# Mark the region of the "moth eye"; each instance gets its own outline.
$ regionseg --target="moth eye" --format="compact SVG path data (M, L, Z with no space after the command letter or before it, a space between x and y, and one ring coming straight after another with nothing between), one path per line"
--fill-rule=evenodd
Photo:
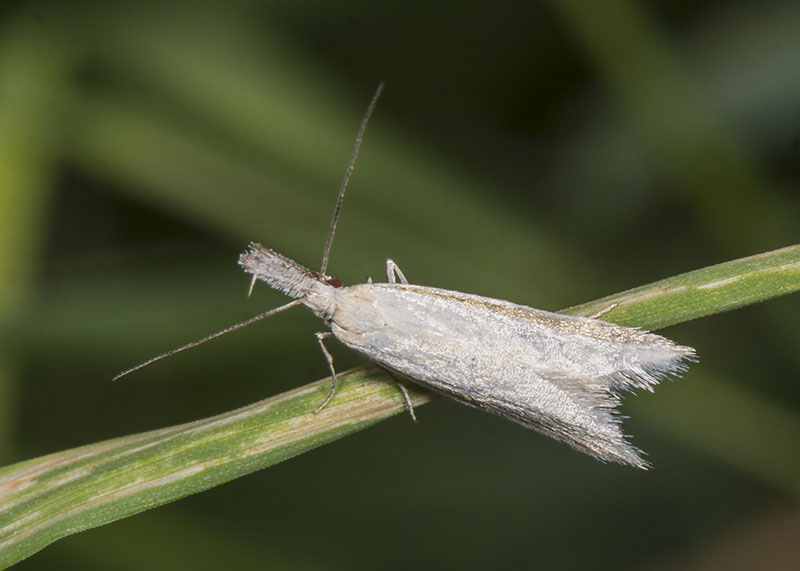
M334 287L334 288L338 288L342 286L342 284L340 280L336 278L328 278L326 281L328 285L330 285Z

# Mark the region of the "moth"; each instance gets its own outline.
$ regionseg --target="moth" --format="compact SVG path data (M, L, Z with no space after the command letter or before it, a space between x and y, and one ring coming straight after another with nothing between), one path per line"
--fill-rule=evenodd
M292 302L158 356L124 372L119 377L152 362L302 303L309 308L330 328L316 335L332 374L331 392L317 410L325 406L335 392L336 374L332 359L323 342L331 336L391 372L460 402L498 415L562 442L603 461L611 461L646 469L641 451L631 445L621 431L620 393L636 389L651 390L660 380L686 371L688 362L696 359L695 351L659 335L590 318L561 315L495 299L443 289L410 284L394 261L387 259L387 283L365 283L346 286L326 273L332 240L344 196L366 126L382 89L380 84L363 119L339 193L320 272L313 271L271 249L254 242L239 258L239 264L251 277L251 288L259 280L293 298ZM399 384L413 417L413 409L404 388Z

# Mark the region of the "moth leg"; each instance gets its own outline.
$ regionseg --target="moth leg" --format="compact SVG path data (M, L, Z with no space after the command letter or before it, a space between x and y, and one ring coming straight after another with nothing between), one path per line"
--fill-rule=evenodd
M403 273L395 262L391 259L387 259L386 263L387 275L388 282L393 284L397 283L397 279L399 278L401 284L407 284L409 283Z
M331 332L317 332L315 335L318 341L322 351L329 365L332 378L331 388L329 393L322 403L312 412L316 415L321 409L325 407L334 395L337 380L332 357L324 345L323 340L324 339L333 335Z
M604 314L612 310L618 306L619 304L618 302L614 302L603 308L594 314L588 317L594 319L595 319Z
M406 405L413 422L417 423L417 420L412 402L409 394L406 388L396 377L390 370L381 367L395 382L396 386L398 387L401 392L406 403Z
M248 297L250 297L251 296L253 291L256 284L257 278L255 274L254 274L251 281L248 292Z

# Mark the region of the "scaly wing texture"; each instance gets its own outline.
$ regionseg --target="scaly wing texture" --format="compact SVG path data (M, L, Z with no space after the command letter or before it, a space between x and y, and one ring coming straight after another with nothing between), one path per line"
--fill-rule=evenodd
M618 408L620 391L641 388L650 390L660 379L682 372L695 356L693 349L677 345L665 337L592 319L560 315L488 298L422 286L394 284L363 284L339 290L331 323L332 331L343 343L401 375L468 404L505 417L601 459L647 468L639 450L629 444L621 430Z

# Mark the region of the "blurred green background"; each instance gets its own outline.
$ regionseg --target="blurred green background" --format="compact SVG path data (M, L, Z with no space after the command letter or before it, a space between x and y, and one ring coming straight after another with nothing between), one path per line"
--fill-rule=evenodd
M0 461L5 464L100 440L213 415L325 376L328 371L312 334L323 326L308 310L296 309L112 383L109 378L131 364L284 302L264 286L246 299L248 280L234 262L249 240L260 241L311 267L318 267L337 190L362 113L379 80L387 87L367 133L334 245L330 272L347 284L384 276L384 258L394 258L412 282L477 293L554 310L689 270L798 242L800 145L800 5L795 1L721 1L381 2L45 2L0 3ZM600 463L503 420L440 399L420 409L416 426L403 414L357 435L216 489L56 543L19 565L19 569L404 569L408 568L675 569L799 568L800 562L800 384L800 297L790 297L671 328L664 334L697 349L701 359L682 380L625 400L626 428L656 468L648 473ZM362 360L340 347L332 347L340 371Z

